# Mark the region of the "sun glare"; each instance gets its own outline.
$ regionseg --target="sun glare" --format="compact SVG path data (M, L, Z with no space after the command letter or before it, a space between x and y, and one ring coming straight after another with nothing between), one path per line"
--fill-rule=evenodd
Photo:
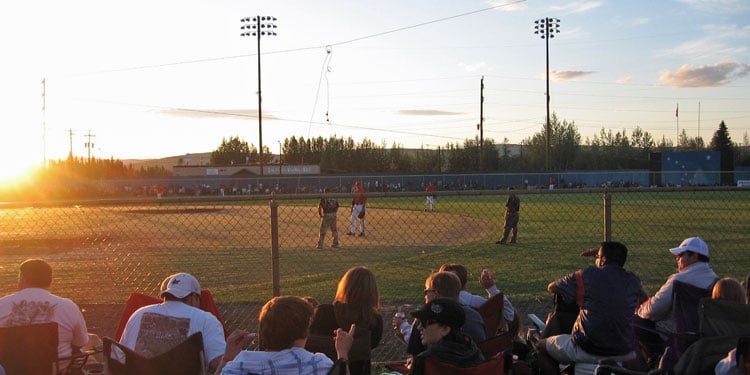
M20 163L5 159L7 160L0 161L0 188L6 188L26 181L30 176L33 171L34 167L25 162Z

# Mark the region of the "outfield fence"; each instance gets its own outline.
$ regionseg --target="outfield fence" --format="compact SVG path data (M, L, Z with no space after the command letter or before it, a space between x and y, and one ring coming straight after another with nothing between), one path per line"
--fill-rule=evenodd
M318 194L270 195L18 203L0 205L0 292L4 295L15 290L18 265L27 258L46 258L55 271L52 292L72 299L82 307L90 332L113 337L126 299L133 292L157 295L161 279L174 272L188 272L197 276L203 287L211 290L228 328L256 330L259 307L275 294L310 296L323 303L333 299L338 279L351 266L366 265L377 274L386 326L395 310L409 310L421 303L424 279L446 262L462 263L470 270L470 291L483 294L477 279L483 267L492 270L498 283L524 318L529 313L545 313L552 303L545 287L549 282L594 262L578 255L582 250L597 246L605 238L623 242L630 250L626 267L639 275L647 292L653 294L677 266L668 250L686 237L701 236L709 243L711 264L719 275L744 279L750 270L750 188L708 188L513 190L521 200L518 244L495 245L502 233L503 213L509 190L437 191L436 211L425 211L424 192L383 192L367 194L366 237L349 236L351 194L330 194L341 202L338 217L340 247L332 249L332 235L328 232L323 250L315 248L320 220L317 213ZM404 348L388 331L374 355L375 362L401 358Z

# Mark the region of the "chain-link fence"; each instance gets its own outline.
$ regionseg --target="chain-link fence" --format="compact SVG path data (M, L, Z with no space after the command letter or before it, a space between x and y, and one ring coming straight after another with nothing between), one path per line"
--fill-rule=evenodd
M463 263L471 271L470 291L484 293L476 280L484 267L492 270L499 285L524 318L529 313L545 313L550 306L547 283L593 262L578 253L600 244L608 227L612 239L626 244L631 250L625 267L639 274L648 293L654 293L677 266L668 250L686 237L701 236L710 244L712 266L720 276L745 277L750 271L750 190L736 188L640 189L585 190L513 190L521 199L518 245L498 245L508 190L437 191L436 211L425 211L424 192L384 192L367 194L366 237L349 236L351 194L330 194L342 203L338 213L340 248L332 248L331 232L327 234L324 249L315 249L320 223L317 211L318 195L271 195L95 201L76 201L7 205L0 208L0 292L7 295L15 289L18 265L27 258L42 257L52 264L55 274L51 292L72 299L83 308L90 332L113 337L126 299L135 291L156 296L161 279L174 272L192 272L212 292L229 329L241 328L256 330L259 308L277 291L282 294L311 296L323 303L332 300L338 279L349 268L358 264L370 267L377 274L386 326L396 309L409 309L422 302L423 280L445 262ZM387 331L382 344L373 355L376 362L402 357L404 349ZM605 224L605 206L612 220Z

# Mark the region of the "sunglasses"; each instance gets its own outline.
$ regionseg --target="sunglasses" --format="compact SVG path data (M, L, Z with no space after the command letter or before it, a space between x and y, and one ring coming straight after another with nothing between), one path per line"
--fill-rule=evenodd
M428 319L423 321L422 322L423 327L427 327L431 325L439 323L438 321L432 319Z

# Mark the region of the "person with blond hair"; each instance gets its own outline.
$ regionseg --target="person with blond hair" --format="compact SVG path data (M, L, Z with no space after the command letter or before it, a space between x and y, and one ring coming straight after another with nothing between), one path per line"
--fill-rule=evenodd
M339 281L333 302L329 304L320 304L315 310L311 325L311 335L332 336L337 329L348 330L350 326L356 325L357 329L354 345L350 354L349 365L350 374L369 374L371 370L371 350L378 346L382 337L383 327L383 318L380 312L380 297L375 275L371 270L363 266L357 266L349 269Z
M726 277L717 281L712 290L712 299L718 299L734 301L742 304L746 303L746 296L742 286L738 281L730 277Z

